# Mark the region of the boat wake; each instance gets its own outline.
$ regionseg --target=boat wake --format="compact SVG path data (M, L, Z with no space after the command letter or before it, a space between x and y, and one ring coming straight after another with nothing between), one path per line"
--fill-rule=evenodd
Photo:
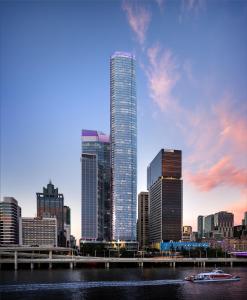
M100 288L105 287L129 287L150 286L169 285L178 284L182 284L186 282L183 280L174 280L153 280L147 281L149 280L143 281L83 281L79 282L59 283L38 283L24 284L8 285L0 285L0 294L4 293L24 291L49 290L80 289Z

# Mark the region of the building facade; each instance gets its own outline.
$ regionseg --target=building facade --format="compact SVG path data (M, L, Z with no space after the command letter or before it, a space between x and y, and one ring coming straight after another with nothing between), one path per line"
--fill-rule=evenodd
M55 218L28 218L24 217L26 218L22 218L22 243L20 243L24 246L45 246L56 247L57 245L57 219Z
M149 221L149 239L150 243L158 243L162 241L171 241L169 240L177 241L182 239L182 213L183 191L182 170L182 152L179 150L166 150L162 149L153 160L148 167L147 172L147 186L149 193L150 208Z
M69 247L70 245L71 226L71 212L70 207L66 206L65 205L63 210L64 216L64 232L66 239L66 246Z
M111 136L111 165L112 175L111 186L112 208L113 219L112 220L112 234L113 240L136 240L136 217L137 195L137 111L136 88L136 72L135 59L132 54L121 52L116 52L111 56L110 63L110 110L111 114L110 118Z
M183 226L182 237L182 241L191 241L192 239L192 227L190 226Z
M139 244L139 247L142 248L146 246L148 246L149 242L149 197L148 192L140 192L138 196L138 213L137 232L137 236Z
M1 200L0 203L0 244L3 245L9 245L13 244L18 245L20 240L20 227L21 209L18 205L18 203L16 199L12 197L4 197L2 202Z
M204 219L204 234L206 238L209 238L213 236L214 226L214 214L213 214L206 216Z
M111 240L111 208L110 185L111 176L110 161L110 140L108 136L101 132L92 130L82 130L82 137L81 172L81 236L82 240Z
M57 221L58 246L66 246L66 240L64 234L64 196L58 192L58 188L54 188L54 186L51 181L47 184L47 188L43 187L43 193L36 193L37 199L37 217L40 218L52 218L56 217Z
M215 214L214 215L214 229L218 235L219 234L222 235L223 238L229 238L233 237L234 216L233 214L225 211L222 211Z
M198 216L197 221L197 225L198 239L202 239L204 235L204 216L200 216L202 215Z

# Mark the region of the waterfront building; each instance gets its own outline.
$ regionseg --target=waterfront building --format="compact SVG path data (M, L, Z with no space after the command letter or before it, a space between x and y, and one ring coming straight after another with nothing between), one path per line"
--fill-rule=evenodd
M204 216L200 216L202 215L198 216L197 221L197 225L198 239L202 239L202 238L204 235Z
M182 237L182 241L191 241L192 233L192 227L190 226L183 226Z
M233 237L234 216L233 214L225 211L222 211L215 214L214 215L214 226L215 234L219 234L222 235L223 238L229 238Z
M2 201L0 201L0 245L4 245L19 244L20 238L20 227L21 209L18 205L18 203L16 199L12 197L4 197Z
M110 113L111 141L111 168L112 172L111 191L113 215L112 224L113 235L113 240L136 240L136 219L137 197L137 111L136 88L136 68L135 57L131 54L123 52L116 52L111 56L110 63Z
M25 246L43 246L56 247L57 245L57 219L55 218L31 218L23 217L22 220L22 245Z
M54 188L54 186L51 181L47 184L47 188L43 187L43 193L36 193L37 199L37 217L40 218L52 218L56 217L57 221L58 246L65 246L66 244L66 240L64 234L64 196L58 192L58 188Z
M138 196L138 214L137 231L137 235L140 249L141 248L148 246L149 240L149 199L148 192L140 192Z
M206 238L211 238L213 236L214 226L214 214L213 214L206 216L204 219L204 234Z
M169 241L171 240L176 241L181 240L182 234L182 205L183 193L182 168L182 151L178 150L162 149L161 150L152 161L148 167L147 172L147 186L149 193L150 208L149 215L149 239L150 243L159 243L162 241Z
M64 232L66 239L66 246L69 247L70 245L71 226L71 212L70 207L66 206L65 205L63 210L64 216Z
M81 134L82 143L81 166L81 238L84 240L111 240L111 209L110 186L111 175L110 162L110 141L109 136L101 132L93 130L82 130L82 136Z
M244 215L244 225L247 226L247 212L245 212Z

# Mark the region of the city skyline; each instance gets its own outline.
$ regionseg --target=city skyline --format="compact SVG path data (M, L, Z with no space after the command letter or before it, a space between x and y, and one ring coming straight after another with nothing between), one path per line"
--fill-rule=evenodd
M247 146L246 133L247 129L246 108L247 46L245 33L247 6L244 2L219 4L212 1L136 2L125 1L107 2L65 2L57 4L49 2L23 3L1 3L1 96L1 201L4 196L14 197L22 208L23 217L35 216L36 206L35 192L50 179L63 192L66 203L71 207L71 232L80 238L80 132L83 127L110 133L109 58L116 51L126 51L134 53L137 61L138 161L138 185L137 192L146 191L146 168L160 148L174 148L183 150L184 209L183 224L196 226L197 216L206 215L223 210L232 211L235 216L235 224L240 224L247 207L247 196L246 189L247 167L246 154Z

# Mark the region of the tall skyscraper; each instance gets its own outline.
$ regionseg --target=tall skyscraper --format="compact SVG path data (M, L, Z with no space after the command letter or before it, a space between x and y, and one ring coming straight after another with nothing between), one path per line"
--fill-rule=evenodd
M109 136L105 135L104 133L92 130L82 130L82 143L81 166L82 184L81 187L81 238L84 240L111 240L111 210L110 187L111 170L110 169L110 141Z
M70 207L66 206L65 205L63 210L64 214L64 231L66 239L66 246L69 247L70 245L71 226L71 212Z
M138 196L138 213L137 232L138 240L140 248L143 248L144 246L148 246L149 242L149 197L148 192L140 192Z
M247 226L247 212L245 212L244 215L244 225Z
M111 189L113 216L112 224L113 226L113 240L136 240L136 221L137 191L137 111L136 88L136 74L135 59L133 55L125 52L116 52L111 56L110 63L110 108L111 114L110 118L111 136L111 168L112 172Z
M36 193L37 199L37 217L40 218L51 218L56 217L57 221L58 246L65 246L66 242L64 234L64 210L63 212L64 204L64 198L63 194L59 194L58 192L58 188L55 189L54 186L51 181L47 184L47 188L43 187L43 193Z
M158 243L162 241L171 241L169 240L177 241L181 239L182 235L182 205L183 193L182 168L182 152L179 150L166 150L162 149L151 162L147 170L147 186L149 193L150 208L149 223L149 239L151 243Z
M12 197L4 197L2 202L1 200L0 203L0 244L4 245L13 244L19 244L20 238L20 234L21 230L20 229L21 209L18 205L18 203L16 199Z
M202 215L198 216L197 221L197 227L198 235L198 239L202 239L202 238L204 235L204 216L200 216Z

